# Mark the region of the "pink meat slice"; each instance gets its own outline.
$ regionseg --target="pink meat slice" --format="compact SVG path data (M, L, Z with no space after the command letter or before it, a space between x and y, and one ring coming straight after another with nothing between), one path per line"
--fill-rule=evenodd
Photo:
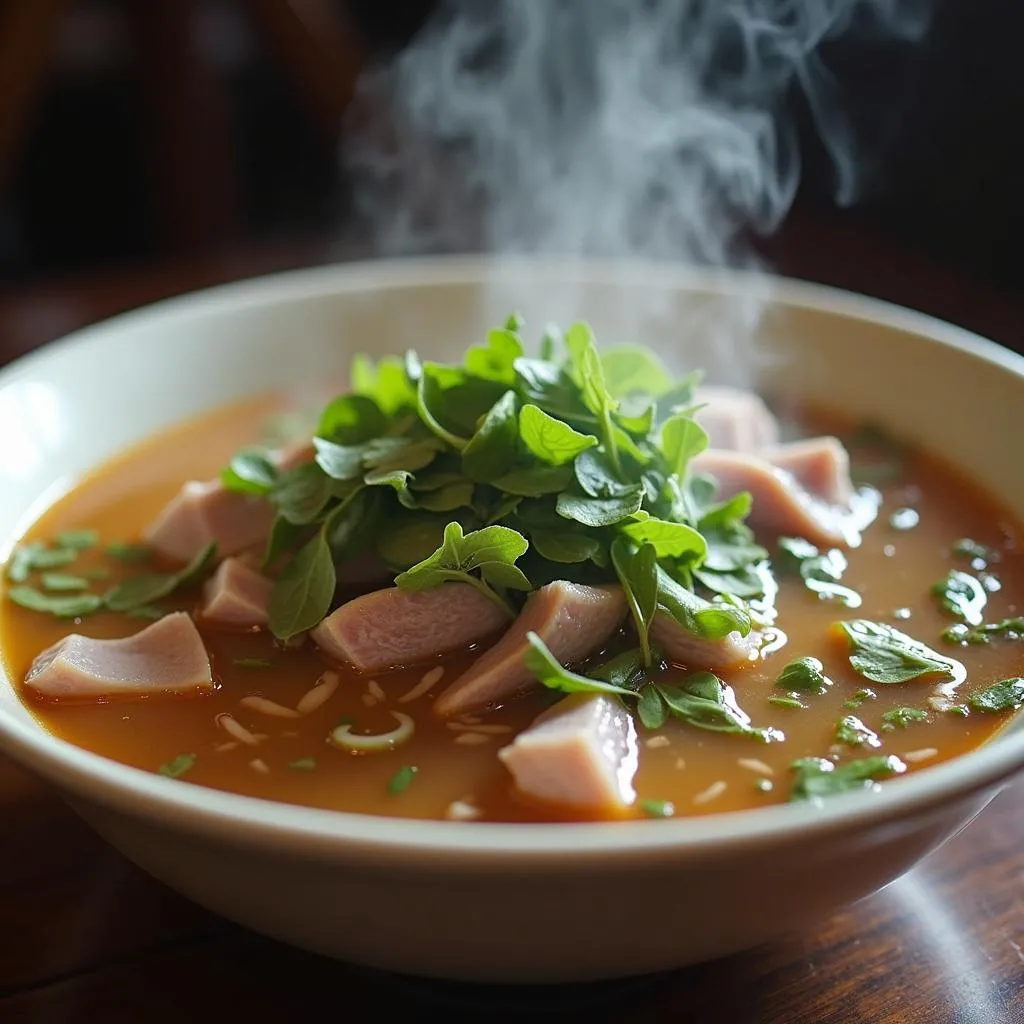
M329 657L351 664L361 671L379 671L387 668L415 664L484 639L508 623L509 615L491 599L470 584L450 582L425 591L406 591L395 587L374 591L346 602L312 630L310 636Z
M693 459L691 465L695 471L711 475L718 482L720 499L726 499L744 491L750 492L753 502L748 522L755 531L762 530L773 534L798 536L820 545L857 546L867 509L833 504L805 489L793 474L774 465L764 457L744 452L708 449Z
M188 562L212 542L217 542L218 556L222 557L236 554L264 541L268 535L274 520L274 509L264 498L228 491L217 477L212 480L187 482L144 533L144 541L159 554L174 561ZM309 461L313 454L312 442L301 440L270 453L269 458L283 471Z
M636 800L633 781L638 765L637 732L632 718L619 701L605 696L581 693L568 696L544 713L509 745L499 751L498 756L511 773L517 790L530 800L569 810L588 817L604 818L621 816Z
M694 419L709 433L709 447L750 452L778 444L779 439L779 424L761 397L751 391L726 386L706 385L695 390L694 403L705 405L694 414Z
M524 662L528 646L527 633L536 632L561 664L568 664L581 659L600 647L620 625L627 612L627 602L619 585L593 587L556 580L532 593L515 622L504 636L441 694L435 704L435 711L444 717L487 708L512 698L538 684Z
M240 558L231 557L224 560L206 584L204 590L204 602L201 612L202 618L216 623L244 628L264 626L268 623L268 603L273 586L272 582Z
M26 675L25 685L40 694L50 698L65 700L136 698L167 694L209 691L213 686L210 662L201 637L189 615L183 612L174 612L127 638L100 640L72 633L38 655Z
M820 436L786 443L767 448L760 453L775 467L791 474L802 487L811 494L833 505L848 505L854 497L854 488L851 476L849 454L840 441L833 436Z
M650 638L673 663L689 668L717 672L740 669L754 665L761 657L761 650L766 638L763 631L753 629L744 637L737 630L718 640L709 640L696 637L686 631L666 611L657 611L650 627Z

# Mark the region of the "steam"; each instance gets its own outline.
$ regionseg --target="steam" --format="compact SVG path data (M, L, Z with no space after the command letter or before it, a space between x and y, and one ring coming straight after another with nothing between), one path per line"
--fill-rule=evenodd
M916 40L927 26L923 0L459 0L445 4L412 45L364 85L365 95L386 102L398 128L387 142L365 135L350 156L358 213L371 228L378 250L385 253L463 250L571 255L668 257L715 265L749 262L738 243L744 230L771 233L788 211L799 183L799 157L795 128L783 117L783 103L794 89L802 93L818 134L834 162L837 199L851 204L859 192L857 134L844 111L843 96L821 58L821 45L849 33L877 44Z
M409 47L363 83L360 110L367 123L347 157L357 215L379 255L462 252L684 261L713 266L755 266L748 234L773 232L791 206L800 178L798 139L786 101L799 93L835 168L836 197L845 204L855 201L861 182L859 159L877 140L861 139L820 51L829 42L850 34L871 45L908 44L926 29L927 0L449 0ZM728 324L718 314L692 321L720 371L734 365L757 323L761 301L730 309ZM659 311L645 307L622 330L648 339ZM490 303L491 318L523 303L513 287ZM587 309L554 309L545 316L592 315L592 296ZM888 109L899 112L899 96Z

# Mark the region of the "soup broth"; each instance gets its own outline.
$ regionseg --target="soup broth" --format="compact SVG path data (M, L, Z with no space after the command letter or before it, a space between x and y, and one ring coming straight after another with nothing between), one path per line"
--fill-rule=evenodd
M910 773L958 756L987 741L1008 717L972 707L969 696L1021 672L1023 650L1012 634L965 646L942 639L955 619L932 588L953 569L984 580L986 623L1017 616L1024 605L1024 571L1015 522L952 469L920 453L903 453L896 477L877 481L882 506L857 547L848 550L840 585L857 595L855 608L813 590L798 570L778 573L776 650L742 671L720 673L755 727L777 729L776 741L703 729L671 717L661 727L638 730L637 798L624 816L706 814L783 803L791 798L795 760L833 757L839 766L853 759L895 754ZM432 713L432 700L496 638L402 669L367 673L339 663L311 642L285 645L265 629L233 630L197 623L210 656L215 686L211 693L96 702L44 700L21 684L37 654L73 631L92 637L121 637L145 626L145 620L103 610L76 619L58 618L4 601L0 614L0 639L5 665L31 711L48 731L74 744L146 771L170 773L185 782L287 803L379 815L507 821L571 821L574 811L519 797L497 752L562 695L541 687L486 713L444 718ZM58 572L92 580L101 589L140 571L130 558L111 557L110 546L135 541L186 479L213 478L239 448L254 441L278 402L267 399L223 410L153 439L94 471L47 511L22 541L48 541L65 531L97 531L98 539ZM933 707L934 678L883 685L866 679L850 665L848 644L832 629L836 620L855 618L889 624L963 664L968 672L946 711ZM361 733L383 733L395 728L395 711L412 717L416 730L408 742L374 753L352 752L330 741L332 730L345 722ZM831 685L821 694L777 683L785 665L804 657L818 658ZM304 715L287 714L322 680L335 687L320 707ZM631 644L626 627L574 669L579 672ZM198 584L176 591L160 608L194 611L202 597ZM664 684L684 680L685 670L668 664L655 675ZM816 419L802 425L807 434L823 428L849 434L841 425Z

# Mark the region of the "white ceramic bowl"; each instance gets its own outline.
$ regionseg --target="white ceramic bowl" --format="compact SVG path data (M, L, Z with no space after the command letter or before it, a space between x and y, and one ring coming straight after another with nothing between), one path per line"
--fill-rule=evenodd
M884 786L881 792L836 797L824 807L795 805L686 820L555 826L403 821L286 806L192 786L120 765L57 740L34 724L6 679L0 686L0 748L55 785L93 827L144 869L194 900L258 931L322 954L387 969L458 979L544 982L596 979L664 970L746 948L816 920L892 881L969 822L1024 763L1024 733L1014 729L975 753ZM843 412L874 418L914 443L945 453L1024 516L1024 476L1018 469L1013 439L1024 436L1024 360L974 336L923 316L851 295L787 281L658 266L487 261L455 259L349 265L256 280L161 304L83 331L0 372L0 537L10 545L46 502L88 468L149 433L224 402L273 387L296 387L345 370L352 350L388 353L412 345L429 356L454 356L515 307L535 326L552 317L586 316L604 340L643 339L680 367L706 365L713 376L757 384L778 395L810 396Z

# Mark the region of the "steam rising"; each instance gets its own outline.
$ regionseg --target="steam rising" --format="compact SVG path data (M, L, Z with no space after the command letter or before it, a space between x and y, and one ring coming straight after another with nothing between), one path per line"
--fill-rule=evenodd
M791 206L800 175L795 127L784 117L784 102L798 89L835 167L836 197L845 204L855 200L859 184L855 132L844 114L843 97L821 58L821 45L849 33L874 44L917 40L926 26L924 0L457 0L444 5L431 23L387 68L366 80L363 99L387 103L396 129L385 139L367 132L349 155L358 213L371 228L378 251L389 254L459 250L587 256L674 258L715 265L750 263L741 243L746 230L771 233Z

